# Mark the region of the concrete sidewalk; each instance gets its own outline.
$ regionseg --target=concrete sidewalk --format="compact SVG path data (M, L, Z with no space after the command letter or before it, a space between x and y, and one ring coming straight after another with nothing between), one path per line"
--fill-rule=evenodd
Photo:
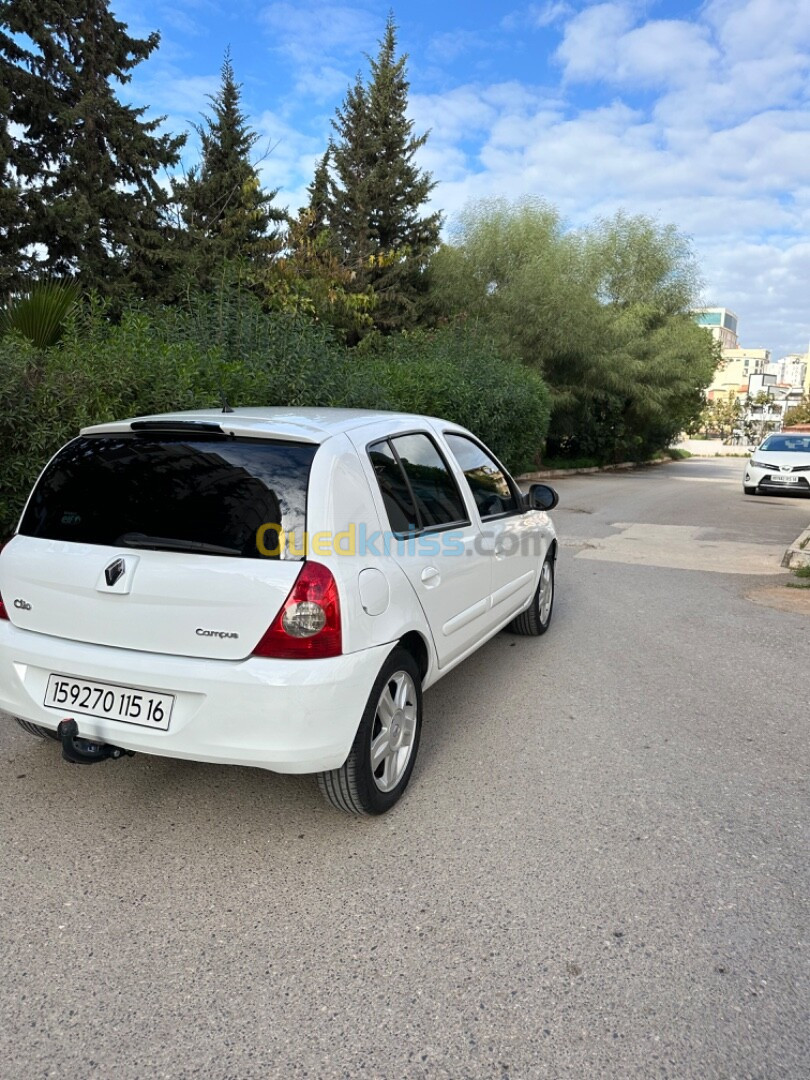
M727 445L718 439L709 440L687 439L674 444L675 448L687 451L694 456L703 457L729 456L748 457L751 451L747 445Z

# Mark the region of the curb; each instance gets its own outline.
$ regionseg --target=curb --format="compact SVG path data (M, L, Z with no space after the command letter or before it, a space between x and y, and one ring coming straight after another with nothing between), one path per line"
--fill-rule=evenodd
M567 469L551 469L534 471L516 477L517 482L526 482L543 479L560 478L575 475L605 473L623 470L639 469L646 466L669 464L673 463L672 459L655 459L650 461L638 462L626 462L613 465Z
M810 525L804 531L786 550L781 563L782 566L790 569L795 569L810 566Z

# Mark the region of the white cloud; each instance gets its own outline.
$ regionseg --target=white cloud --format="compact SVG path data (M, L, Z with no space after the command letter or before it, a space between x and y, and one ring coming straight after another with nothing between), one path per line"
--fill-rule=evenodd
M262 21L269 30L278 47L297 63L320 63L324 57L344 56L355 57L373 48L383 29L383 23L379 16L362 7L327 3L322 0L305 0L297 4L280 0L265 8L261 14Z
M784 56L788 50L805 51L810 44L810 10L807 0L748 0L744 4L738 0L709 0L702 12L702 17L714 30L725 54L735 61L754 59L771 56Z
M259 17L268 34L272 48L279 52L292 66L295 80L292 89L292 99L304 95L319 103L332 102L338 95L342 97L362 63L363 53L376 53L376 44L384 29L384 19L378 14L359 5L335 5L319 0L303 0L299 3L278 0L263 9Z
M515 83L459 86L445 94L414 96L411 104L419 126L434 129L421 159L440 182L433 201L453 217L468 200L498 194L513 199L529 193L549 199L575 227L621 208L672 222L692 237L706 280L706 298L737 311L743 343L768 347L778 354L805 348L810 334L807 282L810 278L810 9L807 0L711 0L691 19L647 19L639 6L621 2L593 4L566 20L557 56L564 79L558 98ZM612 88L614 101L594 107L593 83Z
M558 23L572 13L573 9L571 5L563 0L551 0L543 5L530 5L530 17L535 25L542 28Z
M603 81L619 85L654 87L693 82L697 73L708 69L718 58L717 50L709 42L709 29L683 20L652 20L635 27L631 6L607 2L587 9L568 21L557 56L563 67L566 79L573 81Z
M278 189L276 205L289 208L293 213L306 202L305 190L312 178L317 161L322 154L324 145L321 139L303 134L277 113L269 110L253 120L254 127L260 137L253 154L261 159L258 168L262 184L269 189Z

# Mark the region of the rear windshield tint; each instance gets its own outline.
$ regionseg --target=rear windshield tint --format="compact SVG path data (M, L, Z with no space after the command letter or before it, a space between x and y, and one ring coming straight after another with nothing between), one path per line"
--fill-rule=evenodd
M300 558L303 550L308 478L317 446L287 442L195 437L125 435L80 437L65 447L47 468L34 490L19 532L33 537L107 546L126 546L250 557ZM296 543L277 544L277 531L259 531L264 524L294 535Z

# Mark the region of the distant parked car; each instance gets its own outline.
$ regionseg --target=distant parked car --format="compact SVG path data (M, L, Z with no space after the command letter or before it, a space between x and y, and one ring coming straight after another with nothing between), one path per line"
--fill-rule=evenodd
M348 813L381 814L393 806L408 785L420 740L423 692L503 628L525 635L543 635L552 617L558 540L547 512L558 503L554 489L538 483L524 496L508 472L476 437L456 424L423 416L349 410L240 409L175 414L110 423L87 429L52 458L35 486L17 531L0 553L0 706L33 735L59 740L68 761L90 763L136 751L196 761L247 765L284 773L316 773L325 798Z
M754 451L745 471L743 486L745 495L796 493L810 495L810 434L784 432L768 436Z

